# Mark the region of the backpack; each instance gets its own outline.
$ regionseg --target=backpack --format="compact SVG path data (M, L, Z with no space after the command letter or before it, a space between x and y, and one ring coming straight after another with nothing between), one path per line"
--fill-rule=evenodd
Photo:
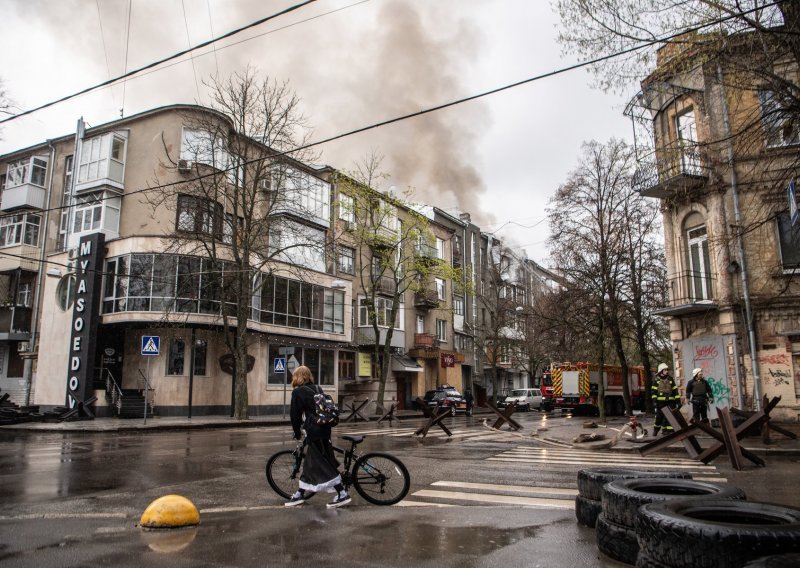
M330 395L325 394L320 387L315 385L314 389L315 393L314 398L315 408L312 420L317 426L333 427L338 425L340 411Z

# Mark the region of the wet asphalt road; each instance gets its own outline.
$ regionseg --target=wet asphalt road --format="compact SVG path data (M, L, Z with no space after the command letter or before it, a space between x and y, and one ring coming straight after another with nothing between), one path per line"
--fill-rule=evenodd
M369 435L360 449L391 452L405 463L412 476L410 507L375 507L356 497L348 509L326 510L323 495L302 506L287 509L264 481L265 458L281 448L294 446L287 427L131 433L69 434L0 432L0 566L238 566L261 565L448 566L623 566L600 556L595 546L594 531L576 525L570 506L558 508L521 507L512 503L495 506L490 495L474 502L455 493L444 499L414 497L413 493L437 493L435 483L452 482L507 486L545 486L554 491L574 489L577 470L588 465L567 460L541 465L524 460L491 461L510 449L534 445L516 436L492 436L476 418L457 417L450 426L463 433L453 439L431 438L420 442L406 433L418 423L403 422ZM719 459L715 473L746 489L750 498L800 506L791 478L796 477L798 458L770 459L767 469L733 472ZM173 492L191 499L201 511L202 523L198 528L156 533L142 531L135 526L144 508L156 498ZM362 424L337 428L339 433L380 429ZM530 429L535 428L541 416L533 412L520 418Z

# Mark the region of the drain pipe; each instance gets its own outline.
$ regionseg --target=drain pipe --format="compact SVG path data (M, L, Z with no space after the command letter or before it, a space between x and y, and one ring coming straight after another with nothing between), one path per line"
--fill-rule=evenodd
M50 150L50 160L48 165L50 172L45 203L45 212L43 220L43 227L40 233L40 240L41 244L39 258L39 264L35 288L34 303L31 316L31 323L29 349L30 356L26 357L23 364L23 379L25 387L24 405L29 407L32 388L32 359L37 350L37 327L41 301L43 294L42 286L44 275L46 271L46 249L53 183L55 172L55 161L56 151L51 139L46 142Z
M735 219L735 227L739 261L741 268L742 291L745 307L745 311L754 387L754 407L756 411L760 411L761 401L761 393L760 376L756 351L756 342L752 310L750 299L748 275L744 245L742 235L742 223L738 189L738 180L736 172L728 107L723 75L721 67L717 62L716 67L717 80L720 86L723 124L727 143L727 159L731 174L731 187ZM742 393L741 384L737 384L737 390Z

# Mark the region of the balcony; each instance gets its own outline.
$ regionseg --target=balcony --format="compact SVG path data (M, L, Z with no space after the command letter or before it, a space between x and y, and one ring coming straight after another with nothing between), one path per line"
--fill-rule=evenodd
M671 276L667 279L669 306L652 311L654 314L666 317L672 317L700 313L717 310L719 306L714 299L714 290L716 279L712 273L687 271Z
M2 193L2 198L0 202L0 211L10 211L25 207L41 209L45 208L45 187L48 162L47 158L42 156L28 158L9 164L6 173L6 186Z
M374 289L376 294L387 296L394 296L396 292L396 285L394 279L386 276L380 276L374 284Z
M426 243L418 243L415 250L417 258L424 263L432 265L439 262L440 258L436 247Z
M435 290L424 289L414 293L414 306L420 309L426 309L438 308L440 301Z
M656 162L640 162L634 174L632 181L632 188L644 197L663 198L669 197L683 191L688 191L703 186L709 178L709 169L702 161L700 153L695 149L682 148L677 150L673 148L658 152L658 158Z
M30 307L7 305L5 306L0 306L0 340L28 340L31 328L31 317L32 311Z

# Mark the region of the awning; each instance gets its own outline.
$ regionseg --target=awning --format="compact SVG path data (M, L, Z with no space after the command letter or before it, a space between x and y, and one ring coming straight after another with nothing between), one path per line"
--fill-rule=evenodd
M392 354L392 362L391 369L395 372L414 372L418 373L424 370L417 362L416 360L406 355L402 355Z

